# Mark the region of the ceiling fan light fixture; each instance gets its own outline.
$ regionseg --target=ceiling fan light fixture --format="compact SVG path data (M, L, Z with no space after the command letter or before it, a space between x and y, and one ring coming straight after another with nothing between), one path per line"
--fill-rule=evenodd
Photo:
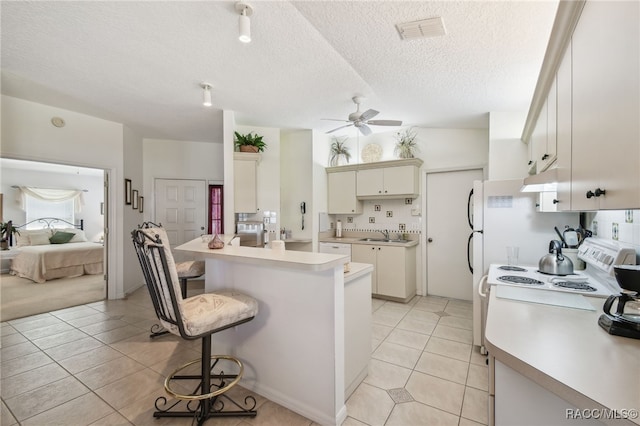
M247 4L242 2L238 2L235 6L236 9L240 14L238 23L239 27L239 40L244 43L248 43L251 42L251 22L249 17L252 15L253 11L252 7Z
M211 90L211 85L207 83L202 83L201 86L203 89L203 105L207 107L211 107L212 105Z

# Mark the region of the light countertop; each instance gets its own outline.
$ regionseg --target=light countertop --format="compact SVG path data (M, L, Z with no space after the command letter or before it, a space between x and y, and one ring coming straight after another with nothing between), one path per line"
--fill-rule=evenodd
M610 335L598 326L597 320L602 312L603 299L585 297L595 310L576 309L498 298L495 291L491 291L485 333L487 350L498 360L579 408L640 409L640 340ZM640 425L640 419L636 418L633 422Z
M175 250L188 252L196 254L203 258L217 258L232 262L271 266L283 268L300 269L312 271L322 271L343 266L348 260L348 256L321 253L286 250L274 250L266 248L262 248L239 246L231 246L226 243L232 239L234 235L219 235L225 243L224 249L209 249L207 243L198 238L176 247Z

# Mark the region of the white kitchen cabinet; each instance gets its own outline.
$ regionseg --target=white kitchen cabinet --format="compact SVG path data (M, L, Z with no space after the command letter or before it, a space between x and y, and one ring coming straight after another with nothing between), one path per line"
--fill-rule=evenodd
M401 166L359 170L357 174L357 196L360 198L366 198L373 199L382 197L386 198L393 197L408 197L413 198L418 196L419 192L419 188L418 167L411 165Z
M564 54L558 69L556 78L557 86L556 134L557 148L556 168L557 186L556 198L557 202L556 206L559 211L567 211L571 210L571 157L572 137L571 133L572 119L572 48L570 42Z
M319 242L319 253L323 253L341 255L349 256L349 261L351 261L351 244L330 242Z
M260 158L259 154L234 153L234 212L239 213L256 213L258 209L257 202L257 165Z
M371 289L373 296L404 302L409 301L416 293L416 247L403 247L383 245L352 244L351 253L353 262L373 264L374 268L371 279Z
M360 214L362 211L362 202L356 198L356 170L349 170L351 171L333 172L327 174L328 184L328 213L333 214Z
M586 1L572 39L572 87L571 210L628 209L640 208L640 119L640 85L640 59L639 2L608 2Z
M543 170L543 159L546 152L547 138L547 102L545 102L541 110L532 133L530 141L532 157L531 160L536 164L536 174Z
M536 164L536 173L539 173L547 169L556 159L556 144L557 140L556 135L557 88L556 80L554 77L553 82L546 101L542 107L531 137L530 144L531 161Z

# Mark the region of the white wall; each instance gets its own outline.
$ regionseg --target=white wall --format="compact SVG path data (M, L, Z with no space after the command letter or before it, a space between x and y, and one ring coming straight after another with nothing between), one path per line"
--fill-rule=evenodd
M124 189L124 161L124 128L122 124L100 119L82 114L3 95L2 102L0 153L3 157L105 169L109 171L111 180L110 185L109 226L113 240L108 250L109 262L109 284L108 293L110 298L120 298L124 296L123 283L132 280L128 274L138 259L125 257L123 249L125 238L130 231L123 221ZM57 116L66 120L66 126L61 128L54 127L50 122L51 118Z
M126 279L123 284L123 290L125 294L129 294L144 284L144 279L140 265L132 243L131 233L138 225L142 223L144 214L138 210L133 210L133 205L127 205L123 203L123 222L124 226L122 242L123 241L122 252L126 260L124 264ZM143 166L142 160L143 156L143 145L142 138L129 128L125 127L123 133L123 157L124 177L132 180L132 189L138 190L138 195L144 197L144 208L148 206L147 198L144 191ZM121 182L121 186L125 185Z
M292 238L303 239L311 239L313 234L313 223L315 219L313 213L314 208L313 189L313 171L311 165L313 161L313 135L311 130L300 130L296 131L282 132L281 136L280 195L281 219L281 226L292 231ZM302 217L300 209L300 202L306 202L305 229L301 230L302 222Z
M76 173L77 168L69 168L65 171L51 172L10 167L2 167L0 192L4 194L3 205L3 216L5 221L12 220L14 225L18 226L26 223L26 212L21 209L19 204L16 200L18 190L12 187L13 185L43 188L78 189L88 190L82 195L85 203L80 213L76 213L76 222L83 218L85 234L90 241L98 241L104 227L104 217L100 213L100 204L104 199L103 183L104 179L102 175L81 173Z
M490 117L489 140L489 156L487 180L501 180L519 178L523 178L528 175L529 145L522 142L520 138L522 133L527 114L526 110L525 112L491 112Z

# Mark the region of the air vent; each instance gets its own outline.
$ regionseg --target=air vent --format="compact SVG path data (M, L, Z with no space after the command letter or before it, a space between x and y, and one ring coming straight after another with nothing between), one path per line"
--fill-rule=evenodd
M423 20L410 22L406 23L396 24L396 27L402 39L405 40L442 36L446 34L446 31L441 17L436 17Z

